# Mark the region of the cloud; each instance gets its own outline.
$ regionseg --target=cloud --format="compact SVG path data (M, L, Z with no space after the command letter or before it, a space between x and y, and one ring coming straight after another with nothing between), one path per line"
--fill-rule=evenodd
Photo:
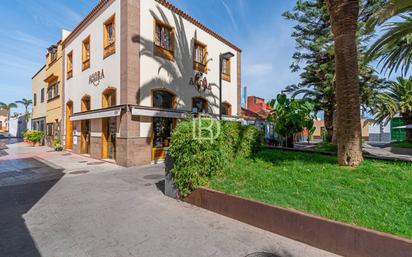
M235 18L231 9L228 5L225 0L221 0L221 2L225 9L231 21L233 27L237 30L238 30L237 22L236 22Z

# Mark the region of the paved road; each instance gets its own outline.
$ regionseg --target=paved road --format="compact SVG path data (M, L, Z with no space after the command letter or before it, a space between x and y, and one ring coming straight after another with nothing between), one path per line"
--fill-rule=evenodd
M205 256L243 256L255 252L269 252L281 257L291 257L295 256L310 257L337 256L309 246L259 229L248 225L164 196L162 190L163 167L161 164L134 168L123 168L110 164L87 165L97 161L84 157L62 153L50 152L46 149L34 149L19 145L12 147L7 156L0 157L0 163L12 160L19 169L18 173L25 173L24 165L31 167L27 170L36 171L36 167L41 169L43 174L50 172L53 176L44 176L39 180L12 183L0 187L0 256L15 257L59 256L66 257L76 257L91 256L95 257L140 256L160 257ZM0 166L0 175L5 166ZM31 157L39 158L32 161Z

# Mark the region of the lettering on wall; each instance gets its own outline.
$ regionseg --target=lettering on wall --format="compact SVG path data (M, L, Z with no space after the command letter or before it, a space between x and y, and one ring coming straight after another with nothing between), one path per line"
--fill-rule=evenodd
M89 76L89 84L92 84L97 87L100 83L101 80L104 79L104 71L103 69L98 71L97 71L93 73Z

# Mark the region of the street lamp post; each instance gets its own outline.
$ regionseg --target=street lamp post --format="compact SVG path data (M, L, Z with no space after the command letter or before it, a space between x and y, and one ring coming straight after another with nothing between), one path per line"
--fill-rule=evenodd
M234 54L230 52L225 52L227 53L220 54L219 59L219 120L222 120L222 67L223 59L229 59L235 56L234 55Z

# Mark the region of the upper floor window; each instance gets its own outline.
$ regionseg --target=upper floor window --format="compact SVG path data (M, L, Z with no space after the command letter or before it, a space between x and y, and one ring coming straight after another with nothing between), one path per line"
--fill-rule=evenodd
M196 97L192 99L192 107L194 112L203 113L207 113L208 107L208 103L204 98L198 97Z
M82 45L82 69L83 71L89 68L90 66L90 36L87 37L87 38L83 40Z
M163 90L158 90L153 92L153 107L161 108L166 109L174 109L175 105L175 97L173 94Z
M87 111L91 110L91 103L90 96L86 95L82 97L81 102L81 109L82 113L83 111Z
M193 69L199 71L203 73L207 73L207 46L204 44L196 40L195 39L194 46L194 52Z
M105 59L107 57L109 56L114 53L115 53L115 15L114 15L108 19L104 24L104 51L103 55Z
M222 114L225 115L230 115L228 116L232 115L231 112L232 114L231 105L229 103L223 103L222 106Z
M41 103L43 103L45 98L45 90L43 87L41 90L41 100L40 98Z
M48 65L52 64L53 62L57 60L57 46L55 45L53 45L47 49L49 58L49 61Z
M174 60L174 30L171 26L157 20L155 20L154 42L154 54L161 57L171 60Z
M50 84L47 89L48 98L47 100L49 101L54 100L54 99L59 97L59 82L55 82L55 83Z
M33 105L36 106L37 104L37 95L38 94L34 93L33 98Z
M231 63L230 59L228 59L224 58L222 61L222 79L230 82L231 78Z
M73 51L72 51L68 54L67 55L67 79L68 79L72 78L73 74Z
M116 105L116 90L113 88L109 88L105 90L102 95L103 96L102 107L105 108L111 107Z

